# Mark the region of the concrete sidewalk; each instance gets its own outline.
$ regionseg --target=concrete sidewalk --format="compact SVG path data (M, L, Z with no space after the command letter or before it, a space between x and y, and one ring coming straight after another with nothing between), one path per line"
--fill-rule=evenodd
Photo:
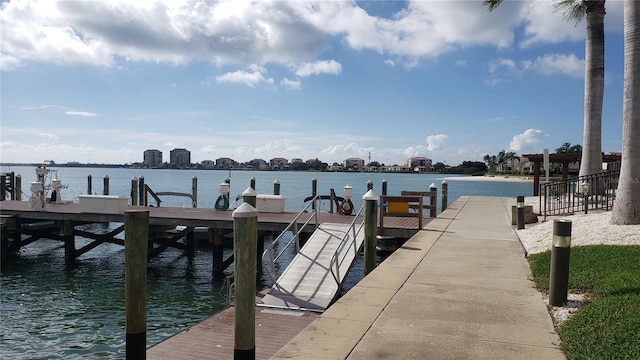
M523 250L510 223L511 199L494 197L462 197L428 225L427 230L419 232L292 340L272 358L279 359L499 359L565 359L550 316L540 294L533 287Z

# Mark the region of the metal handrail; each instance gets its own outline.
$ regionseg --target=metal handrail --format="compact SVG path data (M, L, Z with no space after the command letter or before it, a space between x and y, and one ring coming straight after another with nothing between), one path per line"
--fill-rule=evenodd
M318 214L319 204L315 204L321 199L317 194L297 215L292 221L271 244L267 247L263 253L262 258L263 269L265 269L273 284L277 285L276 271L275 266L276 262L289 247L294 243L297 254L300 250L299 234L311 223L311 219L315 221L314 225L317 229L318 223ZM293 231L293 237L287 242L282 250L276 254L274 248L278 244L283 240L284 236L288 231ZM298 223L299 219L305 214L310 215L299 229ZM311 207L312 213L308 212Z
M600 173L549 182L540 185L539 200L541 214L546 220L546 216L553 215L563 215L572 214L577 211L581 211L586 208L590 210L601 208L607 211L612 207L615 199L617 185L620 173L620 169L614 169ZM589 192L584 195L581 186L585 182L589 184Z
M355 255L357 258L357 253L359 249L356 246L356 241L357 237L360 232L364 227L365 221L362 221L359 225L358 229L356 231L356 222L361 214L365 207L363 203L363 205L354 216L354 219L351 223L345 235L341 240L340 244L332 256L330 263L330 268L333 278L340 287L340 268L344 262L347 257L348 252L344 252L342 259L338 260L338 256L341 251L347 246L352 247ZM350 230L352 233L352 238L350 242L347 240L350 234ZM334 269L334 264L335 266L335 272Z

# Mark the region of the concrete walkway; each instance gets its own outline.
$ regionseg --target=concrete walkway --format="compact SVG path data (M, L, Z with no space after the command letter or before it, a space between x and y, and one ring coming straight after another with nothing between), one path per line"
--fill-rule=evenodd
M565 359L550 316L540 294L533 287L523 250L510 223L511 199L494 197L462 197L406 243L278 352L273 359L549 359Z

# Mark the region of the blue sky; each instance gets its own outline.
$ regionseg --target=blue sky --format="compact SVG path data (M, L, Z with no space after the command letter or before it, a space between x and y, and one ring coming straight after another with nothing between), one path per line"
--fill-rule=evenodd
M583 116L585 23L566 22L550 1L508 1L489 14L479 1L123 1L9 1L1 2L1 145L0 162L59 162L126 163L141 162L144 149L159 149L167 162L171 148L190 149L193 163L227 156L241 162L259 158L317 158L331 164L353 156L386 164L403 164L408 157L423 156L453 165L505 150L523 154L558 148L563 143L582 144ZM608 0L606 20L606 78L602 140L603 152L621 151L623 66L622 1Z

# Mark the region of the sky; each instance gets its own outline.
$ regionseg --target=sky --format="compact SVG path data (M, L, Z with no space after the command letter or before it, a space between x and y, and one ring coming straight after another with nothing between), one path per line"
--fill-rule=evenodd
M172 148L188 148L193 163L225 157L241 162L275 157L317 159L330 164L354 157L389 165L404 164L408 157L424 157L453 166L465 161L481 161L485 154L494 155L503 150L526 154L558 149L563 143L582 144L584 114L584 63L586 22L566 21L550 1L507 1L491 13L478 1L255 1L113 0L93 1L1 0L0 115L0 163L40 163L44 161L116 164L142 162L145 149L159 149L167 162ZM610 0L606 2L605 31L605 93L602 126L602 151L620 151L622 140L623 38L622 1Z

